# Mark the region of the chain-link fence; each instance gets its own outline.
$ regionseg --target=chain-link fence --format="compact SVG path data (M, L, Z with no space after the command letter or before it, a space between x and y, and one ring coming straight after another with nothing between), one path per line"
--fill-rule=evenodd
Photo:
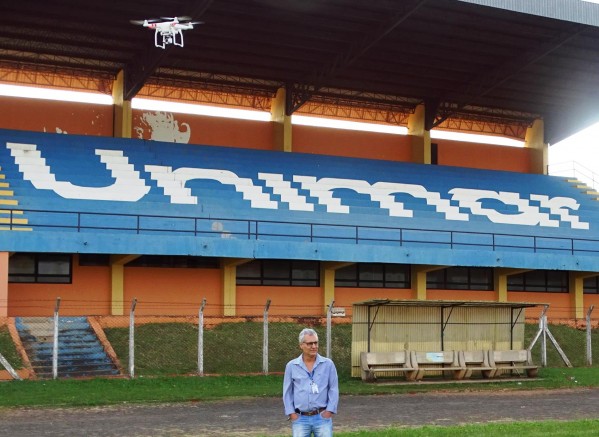
M13 369L17 377L60 378L89 376L130 377L185 375L260 374L282 373L287 362L300 354L298 335L303 327L312 327L319 333L320 354L329 356L336 362L340 377L350 378L351 372L352 331L351 318L323 316L281 316L274 306L261 315L235 316L204 315L200 308L197 315L137 315L133 304L130 313L122 316L62 316L57 313L48 317L20 317L0 318L0 376L7 380L15 377L8 369ZM599 366L599 319L591 317L583 320L551 320L558 323L549 323L542 317L537 320L528 320L525 329L525 344L532 346L533 362L551 367L566 366L569 361L573 367Z

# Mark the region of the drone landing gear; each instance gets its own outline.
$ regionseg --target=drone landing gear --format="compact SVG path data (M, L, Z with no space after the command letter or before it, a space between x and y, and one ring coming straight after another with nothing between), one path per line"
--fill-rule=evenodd
M159 48L165 49L166 45L171 44L181 47L184 45L183 35L181 31L169 31L163 32L156 28L155 35L155 46Z

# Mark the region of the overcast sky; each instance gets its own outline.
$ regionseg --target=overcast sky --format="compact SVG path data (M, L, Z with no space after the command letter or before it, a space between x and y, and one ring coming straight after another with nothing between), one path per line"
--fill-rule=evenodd
M595 180L595 188L599 187L599 124L596 124L558 143L549 147L549 168L551 174L562 173L569 176L573 175L588 183L587 179Z

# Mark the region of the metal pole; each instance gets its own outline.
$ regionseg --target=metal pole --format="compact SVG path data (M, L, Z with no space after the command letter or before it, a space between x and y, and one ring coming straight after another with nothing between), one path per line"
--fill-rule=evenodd
M331 359L332 359L331 344L332 339L331 341L332 336L331 333L332 329L331 328L332 310L334 306L334 300L332 300L327 311L327 326L326 339L327 343L326 350L326 356Z
M591 325L591 314L594 308L594 305L591 305L587 313L586 318L586 347L587 363L588 367L592 365L592 356L591 335L592 328Z
M547 338L546 340L547 334L546 336L547 330L547 316L543 314L541 317L541 321L540 321L542 329L541 344L541 363L543 367L547 367Z
M134 355L134 313L137 301L135 297L132 301L130 312L129 335L129 374L130 378L134 378L135 374L134 365L135 360Z
M58 339L59 325L58 327L59 321L59 310L61 298L57 296L54 312L53 342L52 367L53 379L57 379L58 375Z
M264 309L263 322L263 372L266 376L268 373L268 349L269 344L268 333L268 312L271 301L270 299L267 299L266 304Z
M197 361L198 369L198 375L204 376L204 367L203 363L204 359L203 354L203 342L204 320L204 310L206 303L206 298L203 298L201 306L199 310L198 331L198 363Z
M0 352L0 364L2 364L5 369L6 369L13 379L18 380L22 380L22 379L10 364L2 354Z

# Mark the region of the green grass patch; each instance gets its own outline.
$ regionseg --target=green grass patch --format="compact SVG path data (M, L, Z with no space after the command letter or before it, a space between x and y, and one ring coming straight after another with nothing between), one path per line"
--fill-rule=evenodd
M197 376L198 327L190 323L167 323L138 325L135 331L135 379L128 378L76 380L12 381L0 383L0 406L99 405L124 403L171 402L218 399L232 397L281 396L282 374L286 361L300 354L297 344L298 325L294 323L271 323L269 331L269 376L262 375L262 322L248 322L222 324L204 331L204 377ZM351 325L334 325L333 330L332 356L338 368L341 394L366 395L436 391L508 390L599 387L599 366L585 367L585 333L568 327L551 325L550 329L572 362L579 367L566 368L552 345L548 343L548 368L541 368L538 378L513 381L500 381L459 383L450 382L418 384L394 383L365 384L358 378L351 378ZM107 336L125 368L128 363L128 328L106 329ZM18 368L21 362L6 328L0 328L0 345L2 352L12 365ZM326 350L326 333L324 327L316 327L321 339L321 354ZM536 325L526 325L526 342L530 342L537 329ZM595 331L592 346L598 351L597 336ZM533 359L540 365L540 356ZM538 353L538 343L533 352Z
M556 340L574 367L586 366L586 330L575 329L564 325L549 325L549 330ZM549 337L547 337L547 365L550 367L566 366ZM524 344L528 347L534 338L538 330L538 325L528 324L525 327L525 339ZM532 350L533 363L537 364L541 364L541 338L539 338ZM599 330L596 329L591 332L591 346L596 356L599 351ZM597 359L595 361L594 366L598 365Z
M147 403L199 401L245 397L281 397L283 375L262 375L240 376L226 375L218 376L139 377L134 379L116 378L99 378L84 380L67 379L49 380L33 380L0 382L0 407L49 406L88 406L127 403ZM394 384L366 384L357 378L340 377L340 391L342 395L404 394L442 391L482 391L567 388L588 387L599 387L599 368L577 368L573 369L547 368L540 371L539 378L486 383Z
M135 374L149 376L190 374L197 372L198 352L198 327L189 323L155 323L137 326L135 330ZM258 373L262 372L263 322L225 323L204 331L204 372L208 374L239 374ZM296 340L300 327L294 323L269 323L269 372L283 372L287 361L300 353ZM576 367L584 367L586 363L586 332L561 325L550 325L550 330L571 362ZM332 356L336 364L340 375L349 377L351 370L351 324L333 326L332 338ZM128 328L106 329L106 334L125 368L127 367L129 348L128 343L129 335ZM548 339L547 348L547 363L549 367L566 367L552 343ZM525 345L529 345L537 332L539 326L529 323L525 328ZM321 341L321 355L326 351L326 331L324 327L316 327ZM533 361L537 364L541 364L541 343L539 339L533 349ZM595 331L592 337L592 349L599 352L599 332Z
M148 376L169 375L182 375L196 373L198 368L198 327L190 323L153 323L136 326L135 331L135 374ZM255 322L241 322L237 323L223 323L213 328L204 330L204 373L209 374L245 374L262 372L263 323ZM297 337L300 329L296 323L270 323L269 328L269 372L277 373L283 372L287 362L301 352L297 345ZM349 376L351 369L351 325L335 325L332 343L332 353L340 373ZM105 330L106 335L122 364L126 369L129 359L129 328L110 328ZM326 338L325 328L316 327L321 341ZM323 343L321 353L325 352L326 344Z
M19 369L23 367L23 364L10 335L8 328L5 326L0 326L0 352L4 357L10 364L14 369ZM3 368L0 364L0 370L3 370Z
M581 420L577 421L557 421L523 422L478 424L455 426L431 426L403 428L390 428L382 430L375 430L348 432L336 432L335 435L339 437L400 437L404 436L417 437L466 437L507 436L512 435L520 437L578 437L599 435L599 420Z

